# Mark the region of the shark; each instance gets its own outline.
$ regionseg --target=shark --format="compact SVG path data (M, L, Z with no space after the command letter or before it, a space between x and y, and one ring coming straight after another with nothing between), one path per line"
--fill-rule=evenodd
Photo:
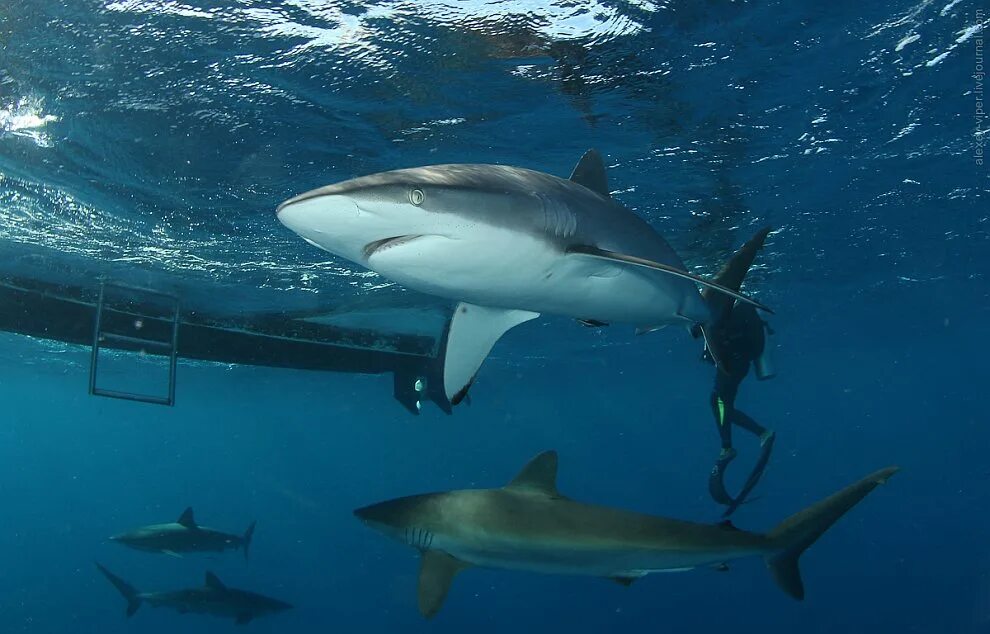
M459 490L402 497L358 509L353 513L366 525L421 552L418 586L418 608L427 619L439 611L458 572L474 567L505 569L564 575L580 575L606 578L627 585L651 573L682 571L707 567L725 571L729 561L752 556L762 557L777 585L794 599L804 599L804 587L798 564L800 556L830 527L877 486L886 482L899 468L892 466L876 471L789 518L766 534L743 531L726 521L716 524L696 523L578 502L559 493L556 484L558 456L553 450L536 455L506 486L490 489Z
M147 603L154 607L166 607L183 614L193 613L232 618L239 625L244 625L259 617L284 611L294 607L288 603L259 594L226 586L214 573L208 571L205 575L205 582L202 587L162 592L140 592L133 586L111 572L100 564L95 563L99 570L122 595L127 600L126 617L132 617L143 603Z
M688 272L681 258L650 224L610 196L604 160L594 148L586 152L567 179L525 168L485 164L447 164L394 170L355 178L302 193L279 204L276 211L278 220L310 244L369 269L408 288L455 302L443 352L443 390L452 405L462 401L493 346L507 330L545 314L568 316L589 325L628 323L645 333L674 323L705 332L713 313L698 286L769 311L763 304L719 283Z
M249 550L257 522L252 522L241 536L198 525L195 519L193 509L189 506L175 522L145 526L120 534L112 536L110 540L138 550L168 554L177 557L186 552L220 552L230 549L241 549L246 561L249 557Z

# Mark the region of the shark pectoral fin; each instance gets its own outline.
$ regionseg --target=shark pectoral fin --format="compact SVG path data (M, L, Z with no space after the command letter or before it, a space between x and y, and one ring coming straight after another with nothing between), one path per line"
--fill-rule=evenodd
M552 497L560 497L556 485L556 480L558 468L558 457L557 452L552 450L543 452L531 459L505 488L512 489L523 489L542 493Z
M180 559L184 557L180 554L172 550L162 550L161 552L172 557L178 558Z
M187 528L196 528L198 524L196 524L192 507L187 507L177 520L177 523Z
M606 169L602 157L596 149L589 149L582 157L571 173L569 180L585 187L607 198L610 197L608 186Z
M465 396L477 372L494 345L505 332L515 326L538 317L539 313L521 310L494 308L460 302L456 306L448 328L443 356L443 379L445 395L453 405L458 404Z
M444 552L427 550L422 553L418 587L418 604L419 610L424 617L431 618L438 612L443 603L456 574L471 566Z
M238 625L245 625L249 623L253 619L253 615L249 612L245 612L237 615L234 622Z
M735 299L752 305L772 315L773 311L763 304L732 289L678 268L636 256L616 252L589 245L575 245L567 248L566 253L633 265L662 272L691 281L729 296Z

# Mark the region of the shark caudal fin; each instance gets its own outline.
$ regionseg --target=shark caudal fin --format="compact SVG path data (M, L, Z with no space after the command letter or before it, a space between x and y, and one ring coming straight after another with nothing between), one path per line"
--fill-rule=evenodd
M766 239L771 231L771 227L763 227L732 255L712 281L735 292L739 292L757 254L763 247ZM701 290L702 295L710 307L713 321L722 319L735 300L730 296L711 288L706 287Z
M443 383L445 395L452 405L456 405L463 400L484 360L500 337L507 331L515 326L538 317L538 313L523 310L495 308L460 302L456 305L447 330L443 352Z
M241 541L241 546L244 555L245 561L249 561L249 551L256 525L256 521L253 521L246 530Z
M765 562L775 581L788 595L799 600L804 599L804 589L798 565L801 554L810 546L841 517L880 484L885 484L890 477L898 471L900 467L892 466L875 472L804 510L786 519L768 534L769 538L780 545L780 551L765 557Z
M96 565L101 572L117 589L124 597L127 601L126 616L131 617L139 608L142 602L140 594L135 588L125 581L112 573L96 561Z

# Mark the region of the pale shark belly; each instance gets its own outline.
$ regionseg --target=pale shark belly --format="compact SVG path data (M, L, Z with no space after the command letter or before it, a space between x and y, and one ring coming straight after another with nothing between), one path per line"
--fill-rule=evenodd
M693 286L657 273L645 272L629 266L565 254L544 241L507 231L487 230L484 240L452 239L441 236L427 235L375 253L368 259L368 266L382 275L414 290L454 300L492 307L527 310L533 312L646 326L693 322L697 316L690 314L692 294L698 294Z
M481 567L528 571L549 574L608 577L642 576L649 573L686 571L698 567L716 565L735 559L760 553L732 549L703 551L684 551L641 548L599 548L577 547L561 544L501 543L484 545L435 536L431 549L443 551L465 562Z

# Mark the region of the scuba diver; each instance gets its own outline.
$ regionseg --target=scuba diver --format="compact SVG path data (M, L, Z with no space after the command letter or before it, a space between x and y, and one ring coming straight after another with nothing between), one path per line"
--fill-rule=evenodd
M710 405L721 440L721 452L710 474L709 485L710 494L717 503L728 506L722 517L730 516L747 498L759 481L768 462L775 438L773 431L764 427L736 407L736 398L740 384L747 375L751 364L759 381L773 377L766 336L772 332L753 306L735 300L727 296L711 292L706 289L703 294L711 307L713 316L712 323L701 330L705 340L705 359L715 364L716 370L713 390L710 396ZM738 495L734 497L725 490L724 477L727 466L738 454L732 443L732 426L737 426L759 437L761 450L758 460ZM757 253L762 247L771 228L764 228L739 249L726 264L715 279L719 283L738 291Z

